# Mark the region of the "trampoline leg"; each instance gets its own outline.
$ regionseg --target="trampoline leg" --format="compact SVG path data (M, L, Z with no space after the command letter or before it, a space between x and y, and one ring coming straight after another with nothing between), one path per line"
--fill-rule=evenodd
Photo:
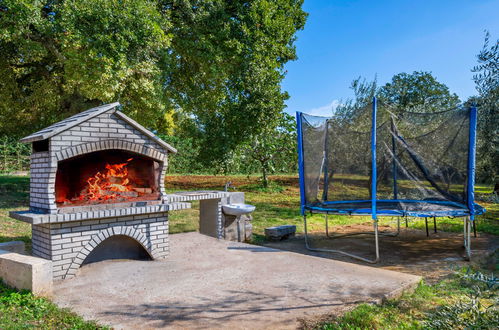
M331 249L313 248L309 245L308 238L308 232L306 215L304 215L304 226L305 246L306 248L311 251L337 253L345 255L355 259L370 263L377 263L379 260L379 253L378 234L377 221L375 224L375 237L376 255L376 259L372 260L348 253L343 251Z
M406 216L405 219L405 227L408 228L408 220Z
M476 219L472 221L473 225L474 238L475 237L476 239L477 235L476 222L477 221Z
M428 223L428 219L425 217L426 234L427 237L429 237L429 232Z
M469 261L471 258L471 245L470 247L471 239L471 234L470 236L471 230L471 222L469 217L465 217L464 220L464 240L465 256L465 260Z
M326 235L329 239L330 235L329 237L328 222L328 215L326 212L325 217L325 223Z
M398 236L400 233L400 217L397 217L397 232L396 236Z
M379 261L379 243L378 226L378 222L379 221L375 220L373 226L374 226L375 238L375 252L376 258L374 262L375 263Z
M437 233L437 226L436 217L433 217L434 223L434 233Z

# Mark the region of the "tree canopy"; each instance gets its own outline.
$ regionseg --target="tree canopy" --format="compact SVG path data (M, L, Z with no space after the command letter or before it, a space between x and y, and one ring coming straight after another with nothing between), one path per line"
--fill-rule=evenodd
M212 151L199 154L201 162L213 164L226 161L231 151L267 126L274 126L285 106L284 101L288 98L288 94L280 89L280 84L284 76L283 66L286 62L296 59L294 43L296 31L304 27L306 15L301 8L303 0L267 0L245 1L198 0L165 1L165 8L172 13L172 56L168 57L168 65L166 81L168 94L179 110L191 116L202 134L197 134L203 149Z
M159 121L166 111L161 81L161 71L158 64L167 53L171 38L168 15L157 10L153 2L144 0L102 1L96 0L34 1L6 0L0 4L0 74L2 78L0 82L0 132L19 136L40 128L92 106L119 100L125 105L128 112L136 116L140 113L149 126Z
M479 53L477 57L479 63L471 70L475 72L474 79L479 96L475 100L479 105L478 109L479 113L478 122L478 150L480 157L477 158L477 164L479 169L480 179L490 181L496 181L496 191L499 191L497 184L499 173L499 40L490 43L490 36L487 32L483 48Z
M457 95L450 92L448 87L444 84L439 82L430 72L418 71L411 73L400 73L393 76L391 82L387 83L379 89L379 95L380 99L387 103L402 109L420 108L422 111L429 112L452 108L458 105L460 101Z
M210 163L218 161L268 124L276 121L285 106L283 101L289 96L279 87L285 73L283 67L285 63L296 58L294 43L296 31L303 28L307 15L301 8L303 0L256 0L252 1L206 0L134 0L112 1L86 0L58 0L35 1L5 0L0 3L0 73L2 77L0 84L0 134L20 136L95 105L119 100L127 113L149 127L163 133L171 133L178 123L173 118L182 118L181 122L198 131L199 142L207 152L201 154L200 160Z

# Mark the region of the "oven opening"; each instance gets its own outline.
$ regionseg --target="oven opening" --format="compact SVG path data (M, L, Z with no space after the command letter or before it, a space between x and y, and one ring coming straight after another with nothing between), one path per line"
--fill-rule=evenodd
M135 153L119 150L107 150L90 153L59 162L56 176L55 189L57 207L76 206L159 200L159 189L160 163L154 160Z

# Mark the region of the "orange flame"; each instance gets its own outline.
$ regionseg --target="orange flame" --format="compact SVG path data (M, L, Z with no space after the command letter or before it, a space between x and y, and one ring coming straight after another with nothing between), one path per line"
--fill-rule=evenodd
M127 198L127 196L119 193L133 191L128 176L128 170L126 166L134 158L130 158L125 163L115 164L106 164L105 167L106 171L104 173L98 172L92 177L87 179L87 186L78 199L83 200L107 200L119 198Z

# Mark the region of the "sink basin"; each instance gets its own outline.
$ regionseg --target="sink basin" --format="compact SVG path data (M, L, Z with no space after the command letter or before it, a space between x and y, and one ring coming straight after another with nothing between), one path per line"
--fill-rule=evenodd
M254 211L256 207L252 205L239 203L241 204L231 204L223 205L222 207L223 211L226 215L239 216L241 215L250 213Z

